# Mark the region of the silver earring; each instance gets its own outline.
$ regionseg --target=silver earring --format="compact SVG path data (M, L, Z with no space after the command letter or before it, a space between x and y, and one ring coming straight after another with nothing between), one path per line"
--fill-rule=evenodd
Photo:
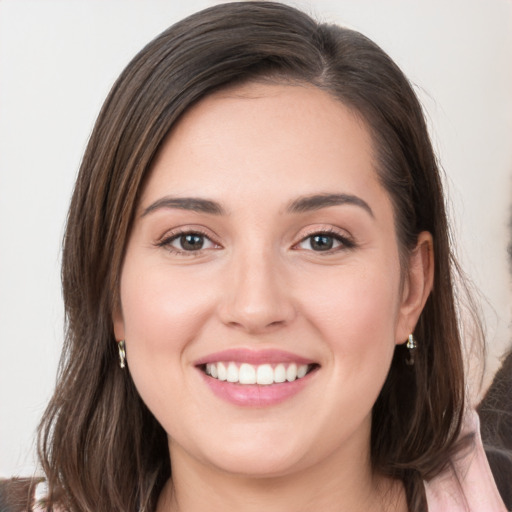
M119 361L120 369L124 369L126 365L126 357L125 346L125 342L126 341L122 340L118 342Z
M415 339L412 333L408 336L408 340L406 344L406 346L409 351L409 355L406 359L406 364L411 366L414 365L414 354L417 347L417 344Z

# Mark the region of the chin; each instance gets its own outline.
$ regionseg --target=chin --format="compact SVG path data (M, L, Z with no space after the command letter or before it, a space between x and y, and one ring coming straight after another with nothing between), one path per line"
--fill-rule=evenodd
M231 456L210 461L219 469L224 472L242 477L258 479L283 477L299 470L298 461L295 454L273 454L271 457L268 451L260 449L257 454L234 454Z
M288 432L288 439L278 439L274 436L261 437L259 441L255 439L236 439L225 442L221 445L218 440L213 444L208 443L209 445L198 458L224 472L244 477L261 478L280 477L297 470L306 456L303 444L290 442ZM312 453L312 448L307 452Z

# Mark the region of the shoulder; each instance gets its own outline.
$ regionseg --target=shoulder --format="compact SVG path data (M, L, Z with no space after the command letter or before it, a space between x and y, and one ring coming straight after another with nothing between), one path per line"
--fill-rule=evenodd
M475 512L484 510L488 512L507 512L495 483L483 447L480 434L478 415L473 411L466 415L463 434L473 434L473 441L469 448L450 464L448 468L439 475L425 483L425 487L429 512L442 512L448 510L455 512Z

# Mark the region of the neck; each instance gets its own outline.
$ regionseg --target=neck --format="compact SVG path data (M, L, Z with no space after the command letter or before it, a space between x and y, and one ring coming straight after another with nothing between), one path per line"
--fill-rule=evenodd
M281 476L265 477L253 477L231 474L189 458L180 453L179 447L173 446L171 453L173 480L169 480L163 491L157 508L158 512L202 512L206 510L237 510L248 512L267 510L274 512L304 512L314 510L329 512L407 511L403 487L401 483L372 473L368 457L361 457L357 464L353 462L342 464L336 453L314 467Z

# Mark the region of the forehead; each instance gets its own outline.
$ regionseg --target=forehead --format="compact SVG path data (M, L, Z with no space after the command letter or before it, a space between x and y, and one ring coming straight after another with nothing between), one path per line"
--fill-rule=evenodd
M315 188L322 192L337 191L361 194L365 190L380 188L375 169L371 137L365 124L358 115L327 92L313 86L253 83L216 92L200 101L185 113L164 142L154 162L143 198L152 199L163 192L187 195L201 193L215 198L228 190L233 194L267 194L278 186L283 196L313 193Z

